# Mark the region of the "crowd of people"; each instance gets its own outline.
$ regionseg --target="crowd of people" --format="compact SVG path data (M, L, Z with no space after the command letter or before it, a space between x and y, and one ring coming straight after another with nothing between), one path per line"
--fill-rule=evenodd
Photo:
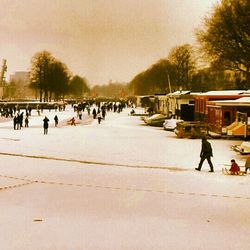
M9 118L13 118L16 114L21 112L21 110L19 106L17 105L15 106L4 106L0 108L0 111L1 117ZM26 116L30 116L31 114L32 109L31 107L27 105L27 107L23 110L25 110Z
M96 103L80 103L72 105L73 109L77 116L73 116L67 123L71 125L76 126L76 122L80 124L83 117L83 112L87 112L88 117L92 117L93 119L97 119L99 125L103 119L104 121L108 111L109 112L115 112L120 113L127 104L120 102L116 103L110 102L100 102ZM17 107L13 107L15 108L11 108L0 110L1 114L6 114L4 117L13 119L13 124L14 130L21 130L23 126L23 122L26 128L28 128L30 123L30 117L35 114L31 114L32 108L28 107L22 110ZM48 135L49 121L50 121L48 117L44 116L41 122L43 125L44 135ZM59 123L59 119L57 114L55 114L54 119L54 127L58 127ZM54 112L60 111L58 112L65 111L66 106L64 105L59 107L61 108L56 107ZM37 106L36 112L37 110L37 116L41 116L44 110L38 107Z

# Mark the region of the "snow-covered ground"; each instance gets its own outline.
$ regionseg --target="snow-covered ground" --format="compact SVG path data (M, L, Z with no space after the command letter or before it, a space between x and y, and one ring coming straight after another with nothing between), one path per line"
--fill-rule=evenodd
M249 208L250 204L250 176L226 176L221 174L221 168L230 164L231 158L235 158L238 163L243 166L246 158L231 150L231 145L240 144L242 141L222 140L210 140L214 153L213 161L216 173L208 173L209 168L206 161L200 173L194 170L198 163L201 144L201 140L177 139L174 133L165 131L161 128L149 127L143 124L139 117L128 115L128 109L121 113L108 113L106 120L99 124L85 113L83 123L72 127L65 122L77 114L68 105L65 112L46 111L39 117L35 111L30 120L30 127L14 131L12 121L0 122L0 207L2 212L0 216L0 249L149 249L250 249L247 232L250 228ZM50 118L49 135L43 135L42 120L45 114ZM59 118L59 127L55 128L53 118L56 112Z
M31 155L53 157L96 162L137 166L149 166L188 169L192 169L198 164L201 140L177 139L173 132L167 132L160 128L146 126L138 117L132 116L128 116L128 110L120 114L109 112L106 121L102 122L101 127L96 120L92 122L91 117L87 119L87 115L85 112L83 122L87 120L84 125L80 126L72 127L65 123L72 117L77 115L72 110L69 105L65 112L45 112L39 117L34 110L34 115L30 119L30 127L19 130L13 130L12 121L4 122L0 123L0 138L3 142L1 152L8 152ZM230 159L235 158L242 165L244 165L245 157L236 154L230 147L235 144L240 144L240 141L224 140L211 140L214 153L214 160L215 170L220 171L225 164L230 164ZM43 136L42 120L46 114L50 120L49 135ZM55 128L53 119L56 113L59 118L59 127Z

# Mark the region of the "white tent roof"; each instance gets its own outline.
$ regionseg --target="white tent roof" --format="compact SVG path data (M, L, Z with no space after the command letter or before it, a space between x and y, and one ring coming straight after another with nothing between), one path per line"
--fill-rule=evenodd
M233 100L221 100L213 101L209 101L209 103L220 106L234 106L232 105L237 106L250 106L250 97L243 97Z
M204 96L211 95L219 95L217 96L222 95L238 95L243 94L247 91L243 90L222 90L218 91L211 91L205 92L199 95L206 95Z

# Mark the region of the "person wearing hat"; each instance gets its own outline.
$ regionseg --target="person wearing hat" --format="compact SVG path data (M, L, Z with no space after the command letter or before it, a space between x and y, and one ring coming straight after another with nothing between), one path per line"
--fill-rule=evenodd
M205 137L203 138L202 139L202 144L200 156L200 162L197 168L195 168L195 170L200 171L202 167L202 165L205 159L207 159L207 161L210 167L210 171L208 172L214 172L214 170L213 165L211 161L211 157L213 157L213 154L211 145L207 140Z

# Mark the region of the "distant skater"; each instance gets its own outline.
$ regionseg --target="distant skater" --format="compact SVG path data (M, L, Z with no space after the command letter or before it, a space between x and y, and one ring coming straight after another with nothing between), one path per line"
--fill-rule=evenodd
M17 130L21 129L20 122L20 113L17 113L16 118L16 128Z
M48 124L49 120L46 115L45 118L44 117L43 121L44 135L48 134L48 133L49 122Z
M78 115L80 120L82 120L82 110L80 108Z
M100 124L102 119L101 113L100 111L97 115L98 123L99 124Z
M76 126L75 119L76 118L72 117L69 122L70 122L71 127L72 126Z
M29 127L29 121L28 116L26 116L25 121L25 127Z
M19 116L20 130L23 126L23 111Z
M93 119L97 119L96 118L97 113L95 107L92 112L93 118Z
M18 119L17 115L15 115L13 119L14 130L19 129L17 127Z
M55 123L55 127L59 126L58 125L58 116L56 114L54 118Z
M202 165L205 159L207 159L207 161L210 167L210 171L208 172L214 172L214 170L213 165L211 161L211 157L213 157L213 154L211 145L207 140L206 138L202 138L202 146L200 156L201 160L200 158L200 162L197 169L196 167L195 170L200 171L202 167Z
M88 115L90 115L90 112L91 110L89 106L87 108Z

